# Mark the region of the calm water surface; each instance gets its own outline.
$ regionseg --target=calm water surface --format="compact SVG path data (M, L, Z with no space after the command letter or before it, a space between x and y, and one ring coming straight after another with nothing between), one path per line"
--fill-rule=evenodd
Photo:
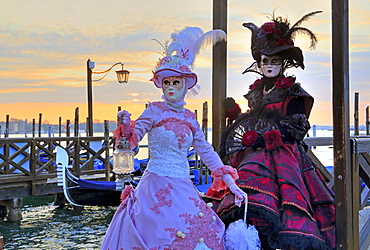
M0 220L0 233L4 238L4 250L19 249L62 249L75 250L100 249L100 245L113 215L117 207L101 207L85 206L82 211L75 210L72 206L67 205L62 208L53 205L54 196L40 196L38 197L31 197L23 199L22 215L23 219L17 223L12 223L5 220Z

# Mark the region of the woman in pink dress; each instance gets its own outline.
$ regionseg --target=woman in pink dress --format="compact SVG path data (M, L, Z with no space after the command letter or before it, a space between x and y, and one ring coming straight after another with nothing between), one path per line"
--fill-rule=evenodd
M205 41L217 42L227 37L222 30L214 30L203 34L201 29L194 27L188 27L179 32L171 34L172 41L165 49L166 56L159 61L153 73L152 80L157 88L162 88L164 102L152 102L136 121L131 123L131 129L125 133L130 126L127 111L121 111L118 115L120 120L124 121L115 132L116 136L126 136L133 148L148 132L148 143L150 158L147 168L135 190L126 187L123 193L126 196L114 216L103 241L101 249L148 250L173 249L183 250L204 249L224 249L224 225L209 205L204 202L190 180L187 153L190 147L194 148L208 168L212 171L215 178L212 188L216 190L225 189L227 185L236 196L237 202L243 199L243 192L236 186L234 181L237 177L235 169L224 165L211 146L206 140L194 113L185 108L184 98L188 90L194 87L197 82L197 76L189 67Z

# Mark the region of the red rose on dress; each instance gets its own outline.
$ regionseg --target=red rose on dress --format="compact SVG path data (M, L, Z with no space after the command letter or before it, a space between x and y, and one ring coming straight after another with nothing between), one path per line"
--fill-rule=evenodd
M278 78L276 82L274 83L277 89L278 88L287 88L291 86L294 82L288 77L284 77L286 78Z
M266 146L266 150L273 150L278 148L282 146L283 144L280 131L278 130L272 130L264 133L265 140Z
M257 141L258 135L256 131L248 131L243 134L242 141L243 145L248 146L250 146Z
M252 90L256 88L262 83L262 79L259 79L257 80L252 84L249 86L249 89Z

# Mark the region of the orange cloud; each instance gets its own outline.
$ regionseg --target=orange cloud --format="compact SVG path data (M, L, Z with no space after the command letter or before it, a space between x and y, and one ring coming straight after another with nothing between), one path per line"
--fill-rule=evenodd
M8 89L0 90L0 93L6 94L13 93L19 93L32 92L49 91L55 91L55 90L47 88L22 88L18 89Z

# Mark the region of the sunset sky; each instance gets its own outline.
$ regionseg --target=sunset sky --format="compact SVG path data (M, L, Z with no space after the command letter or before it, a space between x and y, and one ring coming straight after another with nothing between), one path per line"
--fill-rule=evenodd
M184 1L170 0L109 0L105 1L87 0L0 0L0 121L4 121L7 114L12 118L27 119L38 119L39 113L43 113L43 120L57 124L59 116L64 121L68 119L73 120L75 108L79 106L81 121L87 117L86 76L86 62L89 58L95 62L95 71L104 71L117 62L123 62L126 69L131 72L129 83L124 85L118 84L114 71L121 68L117 66L101 81L95 82L93 88L94 118L100 120L115 120L118 105L129 111L135 119L144 108L147 102L161 100L161 91L150 82L151 73L162 50L161 46L151 39L156 39L164 43L175 29L179 30L187 26L197 26L206 31L212 30L212 0L188 0ZM266 13L272 13L275 9L277 15L287 16L292 24L308 12L319 10L325 11L301 25L311 30L318 36L319 40L316 50L308 50L309 38L298 35L294 43L304 51L306 70L290 69L287 73L296 75L299 82L316 99L310 120L311 124L324 125L332 125L331 26L331 0L279 0L262 1L228 0L228 76L227 95L233 97L241 106L244 112L247 108L246 100L242 97L248 90L248 86L258 77L252 73L240 74L253 62L250 52L250 31L242 26L242 22L253 22L258 26L267 21ZM350 0L350 81L351 119L353 115L353 106L354 92L360 92L360 124L365 124L365 109L370 103L370 79L369 75L370 55L370 3L366 0ZM197 59L194 71L198 74L201 90L199 95L187 100L188 108L200 110L204 101L208 101L211 107L211 47L207 47ZM99 75L94 74L92 79L98 79Z

